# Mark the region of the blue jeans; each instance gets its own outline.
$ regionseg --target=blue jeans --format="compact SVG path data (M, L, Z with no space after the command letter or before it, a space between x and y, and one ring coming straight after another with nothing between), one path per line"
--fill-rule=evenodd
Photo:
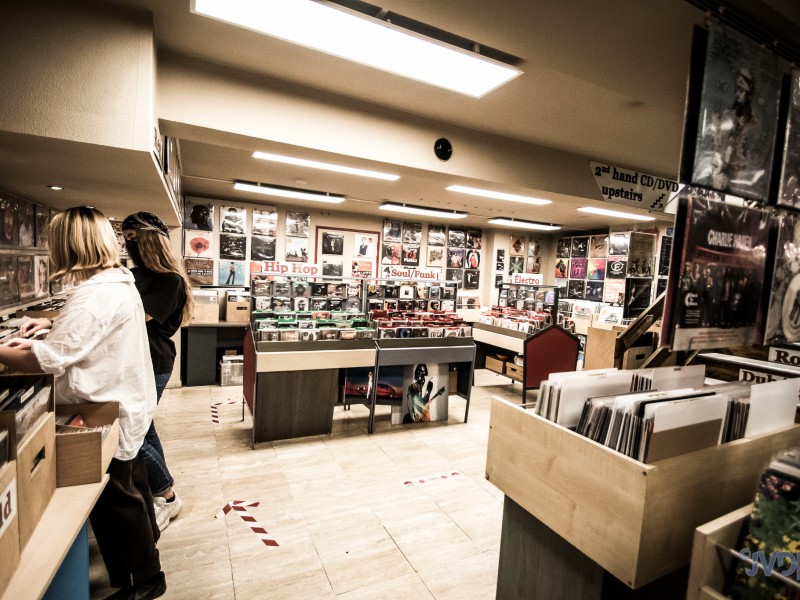
M149 485L153 495L159 495L174 485L174 480L167 467L162 446L153 422L151 421L148 431L145 436L142 446L139 452L143 457L146 469ZM172 373L155 374L157 397L158 403Z

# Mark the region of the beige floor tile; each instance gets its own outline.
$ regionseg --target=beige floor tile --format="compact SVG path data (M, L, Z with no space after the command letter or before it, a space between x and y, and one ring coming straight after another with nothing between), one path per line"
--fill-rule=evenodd
M252 449L252 420L248 412L241 422L241 404L219 405L220 424L211 423L211 404L241 400L241 388L171 388L166 391L157 410L156 423L184 508L163 533L159 546L169 585L168 598L211 598L311 600L409 599L414 600L488 599L494 597L503 494L484 478L490 402L493 396L520 401L520 385L511 386L507 379L479 369L473 391L469 422L463 423L464 400L451 398L449 421L411 426L390 424L390 407L377 407L374 435L367 435L368 408L354 404L349 411L336 406L332 434L268 443ZM231 500L256 500L260 506L247 509L280 546L266 547L246 522L231 512L223 520L214 517ZM91 563L92 599L102 598L110 592L102 563L95 549ZM460 475L419 485L417 480L455 471Z
M167 576L167 593L162 597L166 599L183 600L190 598L194 600L234 600L236 596L234 590L231 566L229 561L221 561L208 565L204 565L193 568L170 570Z
M381 599L404 600L432 600L434 597L427 588L416 572L392 579L386 579L378 583L360 587L351 592L338 595L336 600L374 600ZM471 598L466 591L463 599Z

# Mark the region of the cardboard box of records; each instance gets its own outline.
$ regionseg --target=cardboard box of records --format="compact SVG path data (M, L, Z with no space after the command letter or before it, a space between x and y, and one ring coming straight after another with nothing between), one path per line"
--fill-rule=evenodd
M250 316L250 294L246 292L228 291L226 294L226 315L225 320L229 322L248 323Z
M20 560L19 505L19 499L17 489L16 461L8 460L0 466L0 555L2 559L0 563L0 596L2 595L15 572ZM2 432L8 434L4 430L0 430Z
M198 289L200 290L193 290L192 294L194 302L194 309L191 322L201 324L215 324L219 322L220 310L218 291L216 290Z
M0 375L0 427L8 432L8 456L15 461L18 504L20 551L24 549L54 493L56 485L55 432L53 409L53 379L51 375L39 374Z
M56 405L56 435L57 487L62 487L101 482L119 443L119 402L110 402Z

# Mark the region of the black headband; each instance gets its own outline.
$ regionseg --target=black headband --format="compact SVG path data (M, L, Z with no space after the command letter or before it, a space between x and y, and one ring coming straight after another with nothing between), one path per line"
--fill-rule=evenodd
M162 220L156 215L150 212L143 211L127 216L122 224L122 229L147 230L155 231L165 237L169 237L169 232L168 228Z

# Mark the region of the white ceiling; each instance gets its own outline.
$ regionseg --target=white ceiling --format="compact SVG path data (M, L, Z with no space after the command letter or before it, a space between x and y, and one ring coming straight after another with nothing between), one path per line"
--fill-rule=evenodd
M703 21L704 13L684 0L433 0L379 0L381 7L522 58L523 76L478 100L370 69L190 13L188 0L105 0L105 4L120 5L152 13L158 54L224 67L284 82L308 96L345 102L486 134L549 147L671 179L677 179L692 28ZM11 134L0 137L0 187L49 205L91 203L108 212L120 212L112 206L162 211L168 207L161 182L146 172L154 169L141 159L132 161L122 153L102 152L102 160L91 151L59 153L58 142L26 139L23 146ZM271 149L269 142L215 131L197 132L174 123L161 122L162 133L179 136L186 195L275 204L273 200L233 191L228 182L237 179L260 180L250 151ZM357 199L347 205L350 212L377 214L377 204L387 197L385 183L288 167L271 167L271 183L333 191ZM472 222L480 227L488 216L498 216L496 203L463 197L451 200L442 188L454 182L436 173L399 167L392 170L403 176L391 189L394 200L468 209L477 215ZM573 208L587 201L549 193L554 202L544 219L579 230L608 226L608 219L583 216ZM767 4L786 12L792 32L800 32L797 6L784 0L731 0L757 11ZM74 194L58 201L44 195L36 177L75 182ZM530 194L532 189L511 189L497 181L503 191ZM326 155L308 150L306 157L326 160ZM352 166L365 165L365 161L353 158Z

